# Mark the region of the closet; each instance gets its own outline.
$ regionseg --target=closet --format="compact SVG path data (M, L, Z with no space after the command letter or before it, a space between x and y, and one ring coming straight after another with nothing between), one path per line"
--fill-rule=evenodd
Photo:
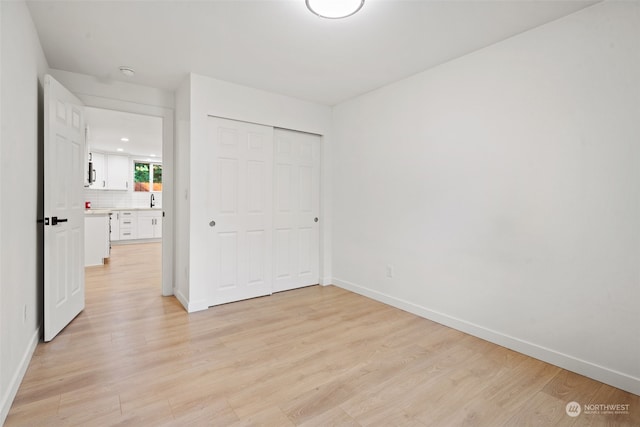
M207 266L210 279L210 306L246 299L319 283L320 177L320 137L316 135L209 116L207 154L210 166L206 174L206 208L210 218L207 240L208 255L212 261Z

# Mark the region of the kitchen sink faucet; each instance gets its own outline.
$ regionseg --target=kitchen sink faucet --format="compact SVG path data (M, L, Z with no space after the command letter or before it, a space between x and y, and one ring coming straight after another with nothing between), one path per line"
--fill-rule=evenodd
M151 193L150 198L150 206L152 209L155 205L155 198L153 193Z

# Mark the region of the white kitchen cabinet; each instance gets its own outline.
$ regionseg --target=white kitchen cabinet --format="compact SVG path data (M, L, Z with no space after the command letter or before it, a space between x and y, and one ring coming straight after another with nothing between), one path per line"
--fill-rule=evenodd
M92 152L91 155L93 171L93 177L94 181L90 186L91 189L119 190L126 190L130 187L131 173L131 165L129 157L125 156Z
M137 225L137 212L133 211L119 211L119 240L130 240L138 238Z
M137 238L141 239L160 238L162 235L162 212L160 211L143 210L138 212L137 219L137 227L138 233Z
M107 157L107 165L106 169L107 173L107 189L114 190L127 190L129 187L130 175L131 171L129 158L125 156L113 155L109 154Z
M119 214L119 211L114 211L111 213L110 226L110 237L111 241L115 241L120 240Z
M154 230L154 238L162 238L162 227L163 217L162 212L158 212L156 218L155 217Z
M89 188L93 189L106 189L106 156L102 153L92 152L91 156L93 172L93 181Z
M91 154L89 148L89 144L87 143L88 139L87 133L89 129L85 128L85 138L83 146L84 148L84 159L85 159L83 171L84 171L84 175L83 184L85 188L89 188L92 181L91 178L93 173L89 167L91 159Z
M132 240L157 239L162 237L162 210L158 209L151 210L147 209L134 208L129 210L112 210L111 237L111 241Z
M85 266L103 265L105 258L109 258L110 254L109 218L108 213L94 213L85 215Z

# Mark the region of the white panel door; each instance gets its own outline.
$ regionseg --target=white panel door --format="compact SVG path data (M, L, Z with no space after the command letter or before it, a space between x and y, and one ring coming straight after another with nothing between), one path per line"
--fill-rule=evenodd
M272 204L273 138L273 128L259 125L210 117L208 127L208 153L203 153L211 162L207 184L207 203L211 221L208 228L210 249L212 256L210 268L211 286L210 306L272 294L272 263L271 259L273 216Z
M274 133L275 167L274 197L275 201L274 226L274 293L319 283L319 214L320 180L320 136L282 129L276 129Z
M85 147L84 114L82 102L50 76L46 74L45 79L44 212L45 220L44 243L44 341L50 341L83 310L85 301L84 278L84 177Z

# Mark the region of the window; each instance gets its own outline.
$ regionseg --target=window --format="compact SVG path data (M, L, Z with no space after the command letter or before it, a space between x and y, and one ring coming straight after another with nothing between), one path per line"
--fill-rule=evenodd
M143 162L134 162L134 191L149 192L151 191L158 192L162 191L162 165L153 163Z

